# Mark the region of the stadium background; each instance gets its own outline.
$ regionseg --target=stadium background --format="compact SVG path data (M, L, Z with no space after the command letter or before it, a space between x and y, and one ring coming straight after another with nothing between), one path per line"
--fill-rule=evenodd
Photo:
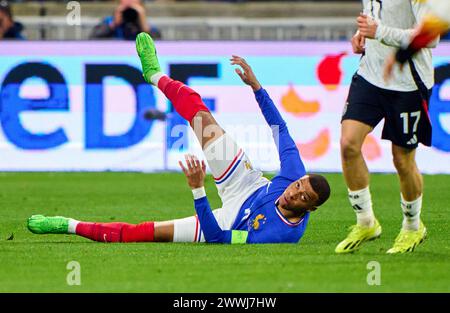
M180 174L165 174L177 169L177 161L186 152L201 153L190 131L188 141L182 135L186 126L160 92L143 83L133 41L91 38L92 30L106 16L111 15L117 5L116 1L11 1L15 20L23 24L25 41L0 41L0 163L3 206L1 211L0 248L3 255L2 291L72 291L56 283L65 272L65 268L41 274L55 262L66 262L70 255L91 265L84 291L206 291L209 283L216 291L373 291L364 283L365 264L393 240L399 221L397 182L394 175L374 175L374 194L389 201L377 204L389 230L386 239L351 260L328 256L353 220L340 174L328 174L334 187L332 201L328 206L334 210L331 216L321 212L311 226L313 234L305 237L304 248L279 246L258 248L254 258L247 255L243 260L237 248L211 247L199 252L192 246L159 247L139 245L111 248L85 245L75 252L68 244L61 248L68 253L53 252L56 242L91 244L80 238L34 237L24 228L24 220L32 213L71 215L82 219L141 221L145 219L168 219L191 215L190 198ZM339 123L351 79L358 65L358 57L352 54L349 41L355 30L355 17L361 10L360 1L341 1L144 1L148 20L155 35L162 66L167 72L198 90L219 121L249 153L254 165L270 173L277 171L278 162L272 140L250 91L235 75L227 59L233 53L246 57L287 121L309 170L317 172L341 172L339 150ZM439 209L446 207L449 179L447 175L425 176L428 206L424 213L431 229L442 236L427 245L415 261L404 259L394 261L379 257L392 272L381 291L448 291L448 277L442 274L448 263L448 231L443 231L448 220ZM418 148L418 166L426 174L450 174L450 43L444 39L434 52L437 80L430 107L430 116L434 125L432 149ZM368 137L363 149L370 169L376 172L393 173L389 142L380 140L381 126ZM293 267L290 276L257 266L258 260L295 264L321 262L312 266L318 276L304 274L296 280ZM105 271L93 272L102 265L85 255L86 251L132 263L128 270L109 263L109 270L120 274L107 286L98 284L95 278L109 275ZM223 286L202 278L201 267L187 259L190 255L213 267L222 263L218 276L223 279ZM142 264L128 261L130 254L148 259L159 259L159 253L177 256L166 263L162 259L156 268L144 270ZM168 122L149 122L142 117L145 110L153 107L172 113ZM230 275L232 262L242 263L247 283L238 286ZM192 267L188 275L176 283L176 276L188 263ZM26 242L46 244L33 246L32 253L39 261L28 259ZM211 256L215 253L229 257L226 265ZM164 172L160 174L104 173L108 171L131 172ZM145 284L145 280L162 272L154 284ZM176 201L166 194L168 190L179 190ZM401 274L406 264L411 278L405 280ZM213 205L220 205L216 196L212 196ZM210 194L214 193L214 186L208 181ZM243 253L252 254L251 248L245 247ZM419 268L425 273L425 279L418 274ZM144 193L152 200L140 199Z
M0 54L0 70L2 105L2 130L0 134L1 170L9 171L82 170L156 171L177 169L177 159L187 150L198 152L199 148L191 133L176 126L186 125L176 113L167 123L146 121L141 117L147 108L155 107L167 112L172 110L170 104L156 88L146 86L131 82L129 77L136 76L140 68L132 41L111 42L88 40L93 27L114 10L115 2L84 2L77 8L74 3L44 2L21 2L14 6L15 19L23 23L25 36L33 41L3 42ZM261 127L262 121L251 95L235 75L227 60L232 53L241 54L248 59L287 120L310 171L339 172L339 119L344 106L349 85L358 63L358 56L352 54L348 39L354 31L354 15L360 9L358 1L341 2L334 4L297 1L282 4L248 1L241 3L151 1L146 3L149 23L161 36L159 47L163 69L199 90L225 128L236 136L239 143L244 146L257 166L267 171L276 171L278 163L275 156L270 134ZM445 78L435 86L429 114L434 124L433 149L419 149L418 164L425 173L450 173L450 162L438 162L450 159L450 121L446 102L450 97L450 88ZM382 172L393 172L389 142L380 140L381 124L363 147L371 170ZM444 78L449 76L450 45L443 42L435 52L435 64ZM15 92L10 78L21 71L29 73ZM92 73L102 67L111 69L98 83L91 81ZM39 67L44 77L34 77L33 65ZM61 86L52 82L55 75L61 77ZM50 97L51 89L57 89L54 100ZM181 138L183 133L189 133L191 140ZM221 16L214 16L220 10Z

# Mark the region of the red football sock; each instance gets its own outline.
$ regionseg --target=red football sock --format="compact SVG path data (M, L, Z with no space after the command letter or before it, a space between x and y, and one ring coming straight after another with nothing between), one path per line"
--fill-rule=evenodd
M146 222L136 225L124 223L101 223L79 222L76 228L76 234L95 241L104 242L150 242L154 241L154 222Z
M199 111L205 111L209 112L209 110L203 102L199 94L181 82L174 80L167 76L162 76L159 80L158 87L172 103L176 111L184 118L189 122L193 121L192 120Z

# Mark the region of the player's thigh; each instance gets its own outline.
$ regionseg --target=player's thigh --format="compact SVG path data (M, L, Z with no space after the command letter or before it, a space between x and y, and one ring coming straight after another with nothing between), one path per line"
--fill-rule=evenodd
M380 89L366 81L363 77L355 74L352 81L347 100L342 117L341 126L341 146L344 148L351 147L349 148L361 147L367 134L371 132L376 125L382 120L385 115L383 108L380 102Z
M189 217L182 218L171 221L173 225L173 242L205 242L204 234L201 228L200 222L197 215ZM226 212L222 209L213 210L213 214L220 227L223 229L225 229L224 221L226 220Z
M373 127L356 120L343 120L341 126L341 148L344 149L348 148L355 149L361 149L363 143L366 137L373 129Z
M211 170L219 195L224 203L230 198L234 197L241 196L257 189L268 182L262 176L262 172L254 169L249 158L245 152L234 140L231 136L226 133L204 150L204 153L210 170Z
M386 113L385 125L383 129L382 138L389 140L395 145L401 147L412 150L417 148L419 143L429 146L431 145L431 125L428 114L427 107L427 103L428 99L423 99L419 91L411 92L394 92L390 91L385 93L384 98L384 105Z
M177 219L172 221L174 226L173 238L173 242L200 242L200 226L199 221L197 216L192 216L184 218Z
M221 211L220 210L224 229L229 229L233 224L243 203L247 200L250 195L263 186L269 183L268 179L264 178L261 171L254 169L249 158L243 149L234 140L231 136L226 133L204 149L204 153L210 170L211 170L218 192L223 204Z

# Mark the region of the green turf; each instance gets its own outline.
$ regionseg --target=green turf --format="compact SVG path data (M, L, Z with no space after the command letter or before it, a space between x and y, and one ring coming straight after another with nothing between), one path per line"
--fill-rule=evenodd
M354 215L348 204L342 176L335 174L328 175L333 189L331 200L311 217L309 226L300 244L270 245L221 245L158 243L136 244L103 244L68 235L35 235L26 230L26 220L31 214L62 215L84 220L138 222L148 220L163 220L193 215L192 197L181 174L91 173L9 173L0 175L0 292L7 292L257 292L413 292L450 291L450 240L448 195L450 176L426 176L423 218L430 236L412 255L385 255L399 231L402 217L399 205L398 181L394 175L373 175L372 188L375 209L384 231L381 238L363 246L360 251L351 255L334 255L334 247L347 234L347 227L354 222ZM81 264L81 286L67 286L67 263L74 260ZM378 261L381 266L381 286L368 286L366 279L369 270L365 267L369 261ZM208 177L207 188L212 206L217 207L220 203L212 180Z

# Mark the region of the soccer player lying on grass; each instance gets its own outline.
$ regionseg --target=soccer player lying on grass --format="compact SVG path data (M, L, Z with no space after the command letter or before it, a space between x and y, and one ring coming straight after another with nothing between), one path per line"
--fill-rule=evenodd
M186 156L186 164L179 162L193 193L196 216L164 222L147 222L136 225L121 223L100 223L82 222L62 217L46 217L42 215L35 215L28 219L28 227L33 233L42 234L56 233L75 234L97 241L106 242L197 242L222 243L297 243L302 236L307 225L310 213L327 200L330 193L329 183L322 175L307 175L296 146L289 134L286 124L267 93L261 86L246 61L238 56L232 56L231 64L240 66L243 70L236 69L237 73L246 84L251 86L261 110L267 122L272 128L274 137L278 139L278 149L281 166L280 173L270 181L262 176L260 171L253 169L247 156L243 151L217 123L196 92L181 82L173 80L162 73L157 58L154 43L149 34L141 33L136 40L137 50L141 60L145 80L159 88L173 104L176 111L190 123L202 147L223 204L222 208L211 211L204 187L206 164L191 155Z
M403 47L397 50L397 52L389 58L386 62L384 70L384 78L387 82L391 78L395 64L397 63L402 67L420 50L427 47L439 38L439 36L444 34L450 30L450 0L428 0L427 3L431 11L423 20L417 28L408 46Z

